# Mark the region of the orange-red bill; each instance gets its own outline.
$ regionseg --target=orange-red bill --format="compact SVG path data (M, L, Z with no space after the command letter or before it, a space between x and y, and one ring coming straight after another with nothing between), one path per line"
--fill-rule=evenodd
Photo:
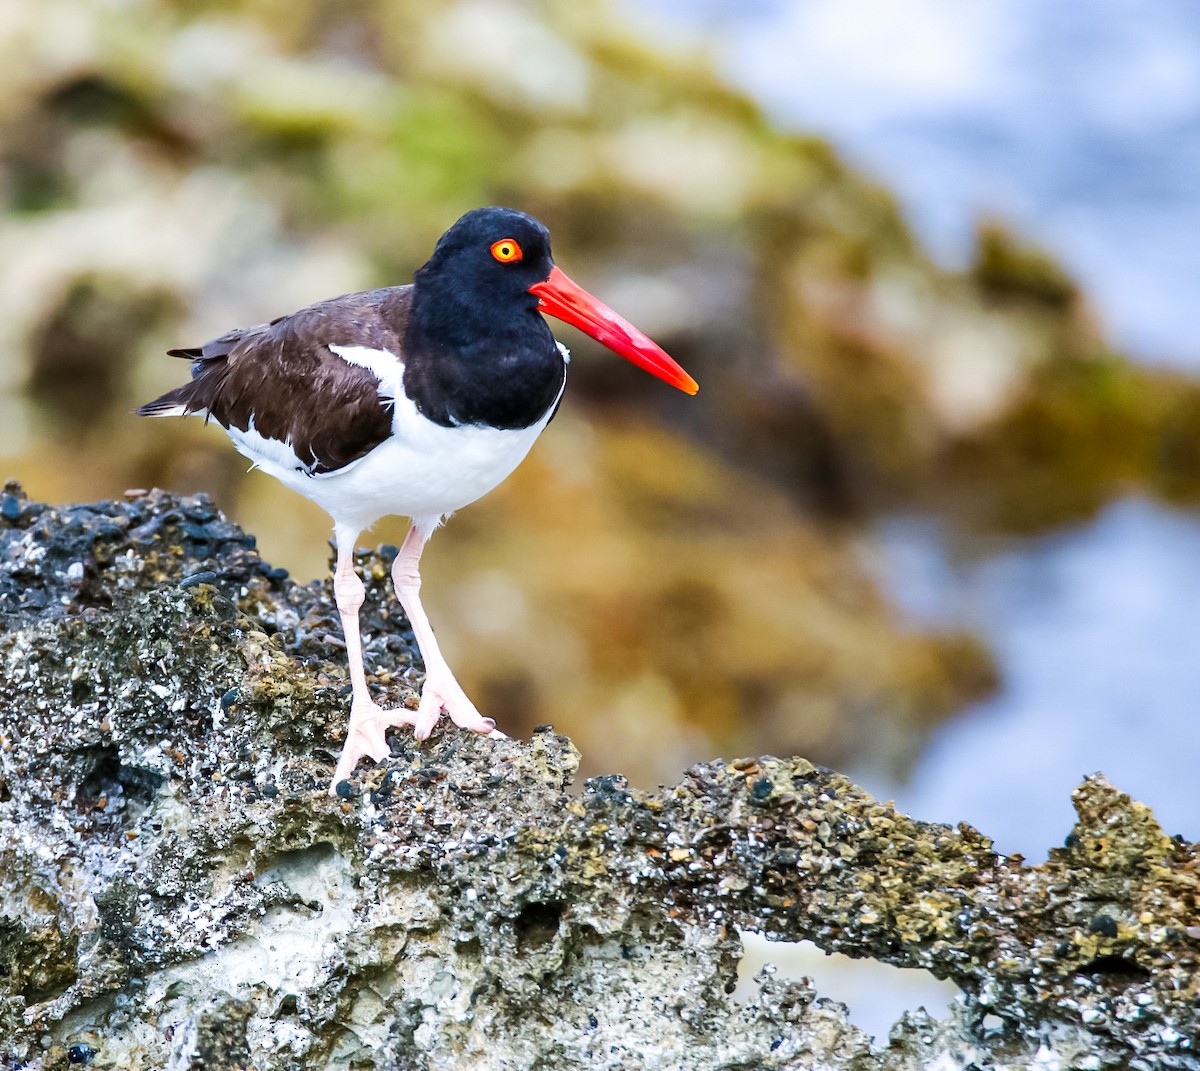
M570 279L562 270L555 265L545 281L533 285L528 289L539 298L541 311L575 326L617 354L671 385L691 395L698 391L698 384L689 374L650 338Z

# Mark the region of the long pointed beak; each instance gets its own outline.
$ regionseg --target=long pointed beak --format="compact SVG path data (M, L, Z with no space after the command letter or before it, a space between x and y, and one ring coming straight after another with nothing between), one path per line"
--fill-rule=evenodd
M540 311L573 325L614 352L655 376L692 396L700 389L695 380L663 350L647 336L573 281L555 265L546 280L528 288L540 299Z

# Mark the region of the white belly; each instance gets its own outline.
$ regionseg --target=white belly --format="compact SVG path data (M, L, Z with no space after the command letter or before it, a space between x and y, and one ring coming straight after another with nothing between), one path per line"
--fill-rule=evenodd
M393 422L393 435L364 457L332 473L309 475L289 444L261 436L252 425L246 432L233 427L226 430L237 449L263 470L324 508L338 525L363 530L388 515L406 516L430 532L444 517L483 496L509 476L526 455L553 415L554 405L539 422L527 428L506 430L471 425L443 427L420 416L412 402L398 391Z

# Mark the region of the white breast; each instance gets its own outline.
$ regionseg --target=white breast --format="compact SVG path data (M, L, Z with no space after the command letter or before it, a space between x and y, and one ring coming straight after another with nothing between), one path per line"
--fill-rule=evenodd
M402 389L402 363L390 351L330 346L331 350L350 362L370 369L380 380L379 394L393 403L392 435L367 455L332 473L310 475L289 444L261 436L251 424L248 430L226 429L237 449L257 466L324 508L339 525L365 529L386 515L410 516L416 524L431 530L446 516L483 496L509 476L524 458L551 418L558 400L540 421L528 428L504 430L473 425L443 427L422 416Z

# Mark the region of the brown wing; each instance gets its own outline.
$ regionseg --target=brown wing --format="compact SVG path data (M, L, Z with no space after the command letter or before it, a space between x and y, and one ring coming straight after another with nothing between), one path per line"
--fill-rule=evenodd
M349 363L329 350L329 346L360 346L387 350L402 358L401 345L411 303L411 287L404 286L346 295L325 301L260 326L232 331L201 346L167 351L192 361L192 380L136 410L142 416L200 413L224 426L247 430L252 420L258 434L289 444L302 464L315 473L332 472L365 455L390 435L393 403L379 394L379 379L369 369Z

